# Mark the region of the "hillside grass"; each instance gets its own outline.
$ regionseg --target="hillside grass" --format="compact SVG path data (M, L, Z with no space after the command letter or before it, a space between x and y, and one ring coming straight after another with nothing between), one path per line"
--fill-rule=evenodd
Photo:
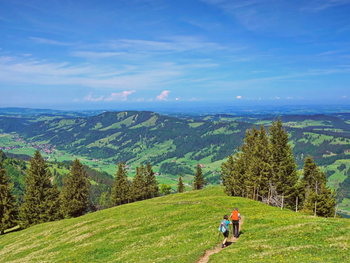
M350 221L346 219L320 218L264 205L248 199L225 196L221 187L212 187L204 190L187 192L183 194L176 194L121 206L86 215L82 217L37 225L25 230L8 233L0 237L0 257L2 262L191 262L196 262L205 251L216 246L218 239L218 226L224 214L229 214L234 207L238 206L244 218L241 236L237 242L209 258L211 262L350 262Z

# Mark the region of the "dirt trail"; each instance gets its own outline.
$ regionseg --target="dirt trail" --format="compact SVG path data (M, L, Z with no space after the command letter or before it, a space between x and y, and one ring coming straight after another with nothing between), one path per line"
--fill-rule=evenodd
M219 253L222 249L226 249L225 248L221 248L221 246L223 239L223 235L220 235L221 240L219 244L213 249L209 250L206 250L205 254L199 258L196 262L197 263L206 263L209 261L209 257L214 254ZM237 238L233 237L233 235L231 236L232 233L230 233L231 238L230 236L227 241L227 242L231 242L231 245L234 245L238 240ZM240 225L239 229L241 232L242 223L243 225L243 220L240 220L239 225Z

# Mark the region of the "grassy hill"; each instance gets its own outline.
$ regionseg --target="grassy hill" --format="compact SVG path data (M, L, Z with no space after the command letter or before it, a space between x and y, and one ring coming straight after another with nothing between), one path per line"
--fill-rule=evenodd
M210 257L210 262L350 262L350 221L345 219L318 218L272 207L246 199L225 196L219 186L203 190L171 195L109 209L72 219L38 225L25 230L8 233L0 237L0 257L2 262L196 262L205 251L217 245L218 226L224 214L229 214L234 206L238 206L244 218L241 237L238 241Z

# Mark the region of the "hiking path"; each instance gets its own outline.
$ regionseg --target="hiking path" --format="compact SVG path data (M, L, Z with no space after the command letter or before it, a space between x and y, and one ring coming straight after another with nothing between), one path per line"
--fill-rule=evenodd
M198 263L206 263L209 261L209 257L214 254L219 253L221 250L227 248L221 248L221 245L224 238L222 234L220 236L221 240L220 242L215 248L210 250L206 250L206 251L203 256L202 256L195 262ZM232 243L229 245L232 245L238 241L240 239L238 238L233 237L232 233L230 233L230 236L227 241L228 243ZM239 231L241 231L242 223L243 225L243 220L240 220L239 225Z

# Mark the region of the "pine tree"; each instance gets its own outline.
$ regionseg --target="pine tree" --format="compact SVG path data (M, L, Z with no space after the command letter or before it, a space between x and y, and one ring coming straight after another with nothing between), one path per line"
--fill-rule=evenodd
M306 191L306 195L311 191L315 192L319 192L322 184L326 184L327 182L326 174L320 170L316 164L311 156L307 156L305 159L303 170L303 176L302 181L304 185Z
M274 186L278 194L284 196L285 206L291 208L295 206L296 198L299 192L297 186L299 177L298 176L295 162L291 146L289 143L289 138L287 132L282 127L282 123L279 117L276 123L274 120L269 131L270 135L269 140L270 140L271 158L271 162L273 178L270 181L270 186Z
M15 197L12 195L11 191L13 187L13 183L10 183L9 178L6 174L6 170L2 168L2 164L0 161L0 234L2 235L6 229L10 228L16 225L16 224L18 213L17 208L18 210L18 205L17 205Z
M303 211L307 213L314 214L316 208L316 215L321 216L328 217L333 216L335 211L334 208L336 202L335 199L335 191L333 191L328 187L326 185L327 181L326 174L322 171L318 167L311 156L307 156L305 160L303 171L304 172L304 176L302 180L305 191L305 200L304 204Z
M122 204L127 203L130 197L129 188L129 183L127 177L127 172L125 167L125 163L120 162L118 165L118 170L115 177L112 190L111 197L110 196L111 202L111 206L121 205Z
M144 171L144 168L142 164L141 167L136 167L136 173L134 178L131 184L130 191L130 196L131 200L135 201L139 201L144 199L143 198L145 197L145 179L143 175Z
M64 179L63 188L61 194L61 209L63 216L68 217L77 217L85 214L89 206L89 198L90 182L87 177L86 172L82 163L76 158L73 162L70 172Z
M108 192L106 191L105 191L101 193L99 200L99 209L97 210L102 210L108 208L110 203L110 196Z
M253 199L258 201L258 196L267 195L269 188L269 182L271 181L272 173L270 164L271 162L271 155L269 147L269 143L267 133L265 128L260 124L260 130L256 130L253 126L254 145L251 151L251 162L248 168L247 174L251 181L253 186Z
M194 181L193 184L194 190L198 190L203 188L206 182L206 181L203 175L201 168L199 164L197 164L197 169L194 177Z
M3 151L1 149L0 152L0 163L3 163L7 158L7 157Z
M179 176L177 188L177 192L179 193L183 193L185 188L183 183L182 180L182 175L180 172Z
M159 196L159 191L158 182L155 176L155 174L153 170L151 165L148 163L147 163L145 171L145 183L146 199L147 199Z
M24 202L20 208L20 223L21 227L27 227L36 224L56 220L60 218L59 191L56 185L52 185L51 180L52 176L46 164L39 151L36 151L30 162L30 167L26 176Z
M317 204L317 214L318 216L327 217L333 217L335 213L335 207L336 203L335 198L336 193L333 189L333 191L323 183L321 186L318 203Z
M164 195L169 195L172 191L171 186L164 183L163 182L160 186L160 192Z

